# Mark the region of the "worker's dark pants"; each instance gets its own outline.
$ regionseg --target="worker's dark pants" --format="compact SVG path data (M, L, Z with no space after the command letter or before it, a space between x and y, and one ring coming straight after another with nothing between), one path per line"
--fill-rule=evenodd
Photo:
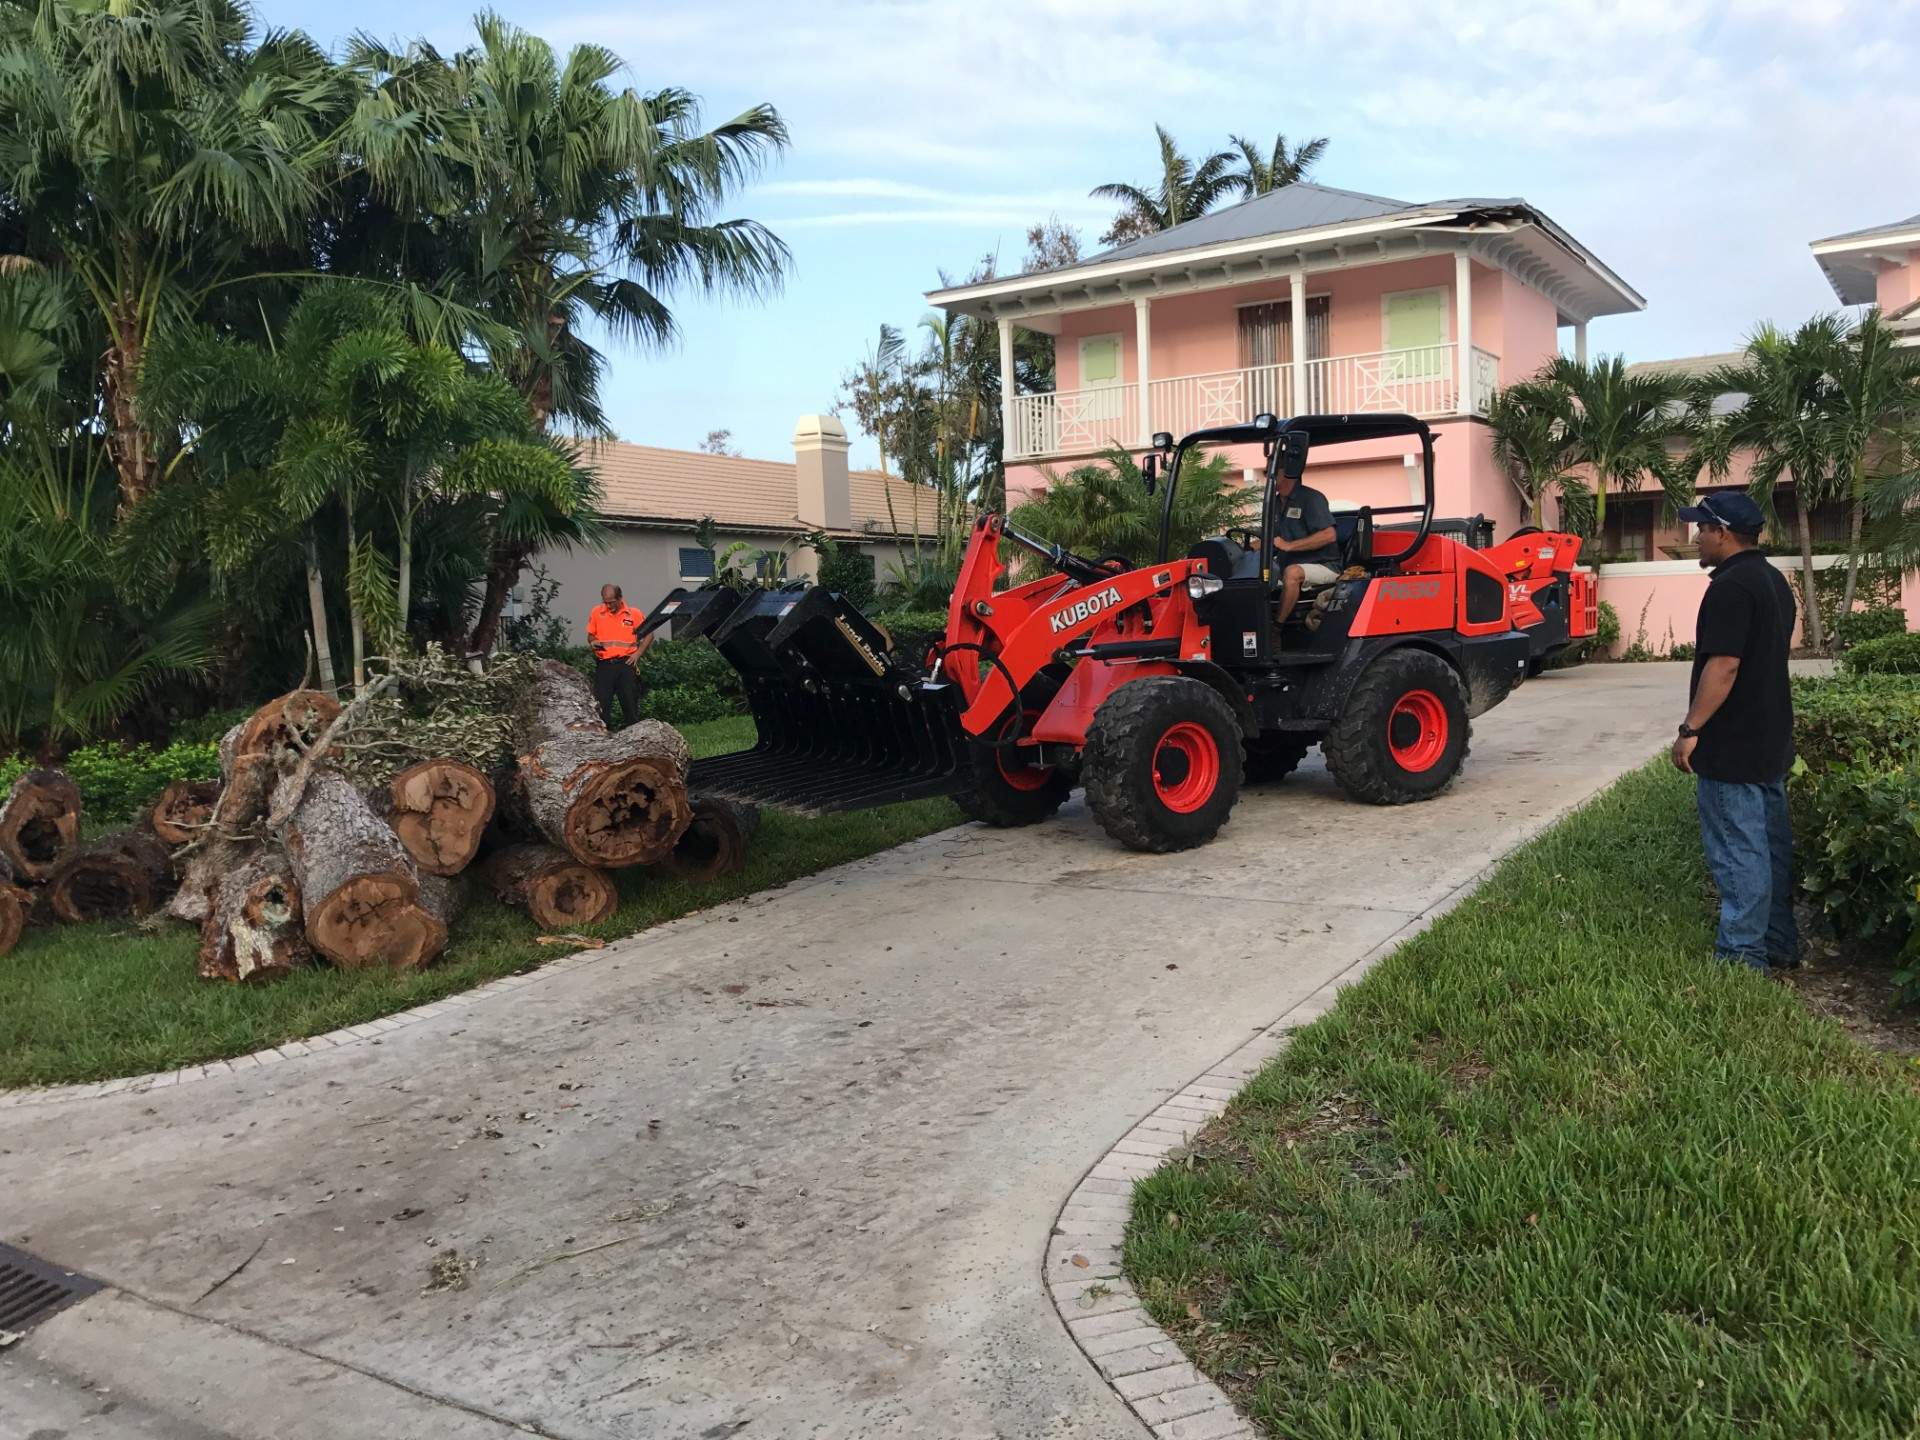
M594 693L602 719L610 730L616 728L613 709L615 700L619 701L621 713L621 726L630 725L639 719L641 691L636 667L629 658L595 660Z

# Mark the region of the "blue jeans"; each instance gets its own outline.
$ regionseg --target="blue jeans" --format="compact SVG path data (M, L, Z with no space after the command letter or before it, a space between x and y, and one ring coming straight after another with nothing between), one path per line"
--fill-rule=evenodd
M1698 778L1697 799L1705 857L1722 900L1715 952L1721 960L1743 963L1764 972L1772 965L1791 965L1798 960L1799 941L1793 913L1792 840L1784 780L1761 784L1718 781Z

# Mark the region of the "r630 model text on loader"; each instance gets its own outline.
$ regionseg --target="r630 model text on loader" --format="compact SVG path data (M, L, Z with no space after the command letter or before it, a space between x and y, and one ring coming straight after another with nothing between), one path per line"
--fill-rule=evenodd
M1552 586L1559 557L1544 536L1499 559L1433 533L1434 439L1426 424L1408 415L1310 415L1201 430L1177 442L1160 434L1144 466L1151 488L1165 459L1159 550L1147 565L1119 555L1085 559L984 514L975 523L949 607L945 633L924 658L897 654L883 631L839 596L815 586L740 594L723 586L671 593L649 616L649 628L676 620L679 638L705 635L741 673L759 738L753 749L696 762L688 783L705 793L815 814L951 793L969 815L998 826L1024 825L1050 816L1079 784L1105 830L1129 848L1171 852L1209 841L1227 819L1243 784L1285 776L1317 742L1335 779L1352 798L1385 805L1429 798L1451 782L1467 753L1470 718L1498 703L1530 672L1536 644L1515 622L1538 567ZM1278 517L1273 478L1303 475L1311 448L1393 437L1418 439L1425 482L1424 503L1337 515L1342 578L1303 597L1284 626L1274 625L1274 601L1286 556L1273 548ZM1259 526L1199 541L1185 557L1168 556L1167 533L1183 460L1197 446L1261 443L1268 460ZM1003 540L1044 560L1049 573L1004 590ZM1404 516L1399 527L1375 527L1378 516Z

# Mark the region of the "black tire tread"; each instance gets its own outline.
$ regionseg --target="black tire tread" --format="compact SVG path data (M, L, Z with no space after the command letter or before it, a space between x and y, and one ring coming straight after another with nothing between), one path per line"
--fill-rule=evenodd
M1209 686L1191 679L1162 676L1124 684L1101 705L1088 729L1081 773L1090 809L1110 836L1131 849L1159 853L1184 850L1210 841L1231 812L1231 799L1213 829L1187 836L1172 836L1155 824L1136 793L1125 783L1126 761L1146 745L1156 743L1167 723L1164 713L1154 713L1175 690L1193 712L1204 712L1224 726L1227 736L1239 735L1239 721L1230 704ZM1221 788L1237 798L1240 782L1240 746L1223 745Z
M1270 734L1247 738L1244 746L1243 783L1249 785L1276 783L1292 775L1317 742L1311 735Z
M1001 779L994 750L991 746L977 742L969 748L972 771L969 783L953 797L965 816L995 828L1016 828L1037 823L1051 817L1069 797L1073 788L1073 776L1056 771L1045 785L1032 791L1015 790Z
M1432 798L1448 789L1466 763L1471 743L1471 722L1462 721L1466 733L1456 765L1443 783L1424 793L1411 793L1398 783L1382 762L1386 752L1377 734L1379 706L1418 681L1432 689L1448 688L1458 698L1462 717L1467 713L1465 684L1453 666L1439 656L1410 647L1391 650L1368 666L1353 687L1337 720L1320 742L1330 772L1346 794L1365 803L1394 806Z

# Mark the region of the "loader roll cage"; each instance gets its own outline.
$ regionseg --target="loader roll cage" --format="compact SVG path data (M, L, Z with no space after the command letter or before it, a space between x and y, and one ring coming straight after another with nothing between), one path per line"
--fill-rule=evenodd
M1428 424L1408 414L1386 413L1353 415L1310 415L1281 420L1263 414L1246 424L1215 427L1192 432L1173 444L1170 436L1156 436L1156 450L1168 456L1155 563L1167 562L1171 522L1181 469L1189 450L1198 445L1262 444L1266 455L1260 535L1261 577L1271 585L1275 510L1274 481L1284 468L1296 479L1303 475L1309 450L1322 446L1406 436L1419 437L1424 486L1422 504L1365 508L1363 512L1369 543L1366 556L1370 567L1391 574L1404 558L1418 552L1430 533L1435 505L1434 437ZM1412 514L1420 517L1409 544L1377 566L1372 565L1371 534L1374 517ZM1010 530L1009 535L1045 554L1052 549Z

